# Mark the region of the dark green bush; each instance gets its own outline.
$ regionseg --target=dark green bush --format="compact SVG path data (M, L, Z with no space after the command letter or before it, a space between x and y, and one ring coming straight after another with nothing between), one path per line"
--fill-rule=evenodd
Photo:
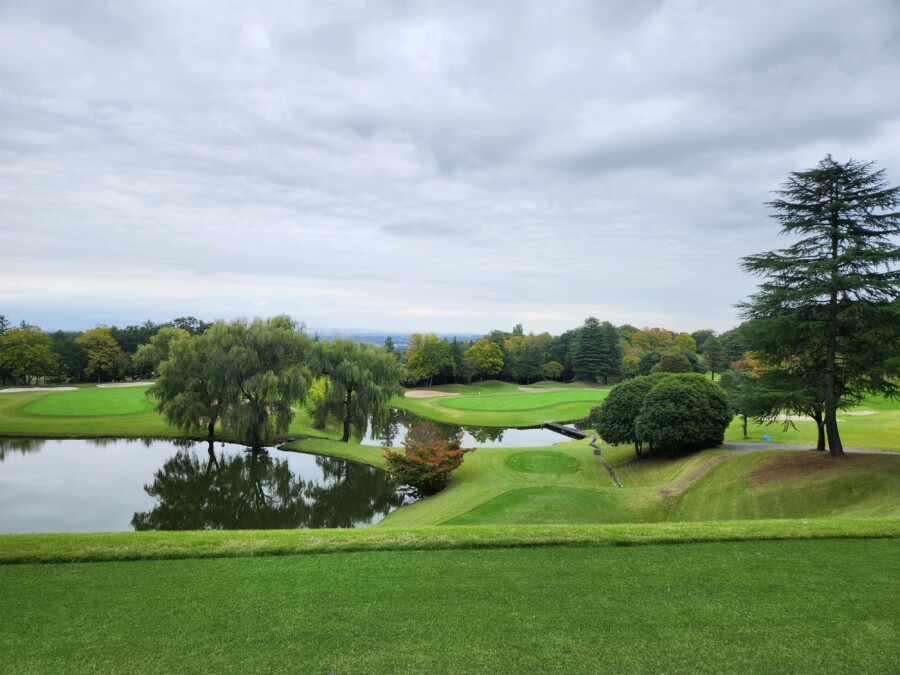
M664 376L645 397L635 423L636 438L650 443L651 449L673 453L718 446L722 443L727 428L734 416L725 391L699 374L687 373Z

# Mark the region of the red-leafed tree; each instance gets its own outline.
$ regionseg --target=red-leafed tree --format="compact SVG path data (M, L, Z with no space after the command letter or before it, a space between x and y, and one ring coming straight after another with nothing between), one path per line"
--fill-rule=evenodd
M451 472L461 465L464 454L475 448L462 448L462 432L448 439L442 435L440 430L433 422L425 421L410 428L403 443L404 452L396 452L387 447L382 448L389 472L393 474L397 482L411 486L423 496L435 495L448 484Z

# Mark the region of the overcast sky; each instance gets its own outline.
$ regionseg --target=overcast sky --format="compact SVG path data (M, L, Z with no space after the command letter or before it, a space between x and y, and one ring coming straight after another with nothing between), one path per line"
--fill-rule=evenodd
M527 331L560 333L591 315L620 324L725 330L739 322L735 307L758 283L739 270L740 257L786 245L764 204L790 172L812 167L829 152L837 159L876 160L891 185L900 184L900 2L895 0L548 2L247 2L0 0L0 314L53 329L167 320L187 313L206 319L289 314L311 327L478 333L522 323Z

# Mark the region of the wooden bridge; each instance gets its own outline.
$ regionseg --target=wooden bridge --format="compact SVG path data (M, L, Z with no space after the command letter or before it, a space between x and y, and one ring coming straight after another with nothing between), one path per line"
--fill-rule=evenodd
M597 444L597 436L570 426L549 422L544 422L541 426L545 428L577 440L588 438L592 439L589 445L594 449L594 454L609 474L616 487L622 488L621 484L613 468L603 459L601 451Z
M580 430L576 428L550 422L551 423L543 423L542 427L553 431L577 440L594 436L591 434Z

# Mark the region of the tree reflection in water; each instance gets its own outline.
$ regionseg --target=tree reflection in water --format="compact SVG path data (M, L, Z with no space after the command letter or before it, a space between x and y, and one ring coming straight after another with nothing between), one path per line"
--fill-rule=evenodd
M388 420L383 428L375 429L372 435L382 445L390 447L396 447L401 445L407 434L408 430L424 422L424 418L405 410L399 409L392 409L389 414ZM450 440L454 438L462 431L468 433L477 443L496 442L502 441L505 427L461 426L429 420L435 426L444 440Z
M387 474L368 466L326 457L316 457L316 463L324 473L325 482L308 481L293 474L287 460L272 457L267 451L251 451L230 455L223 452L217 457L211 442L204 460L194 451L180 450L154 474L154 481L143 489L158 501L151 511L133 514L132 525L136 530L243 529L276 529L350 527L371 522L376 514L385 514L403 503L405 496L389 483Z
M42 439L9 437L11 438L0 438L0 461L4 460L7 454L11 454L15 452L23 454L39 451L43 446L46 440Z

